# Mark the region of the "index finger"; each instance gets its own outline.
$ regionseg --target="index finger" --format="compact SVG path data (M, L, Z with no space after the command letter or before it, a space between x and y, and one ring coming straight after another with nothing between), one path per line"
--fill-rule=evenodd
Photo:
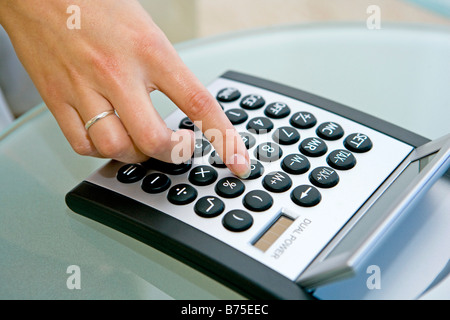
M164 93L194 122L201 125L197 125L211 143L222 160L233 173L240 177L245 178L250 174L250 165L249 154L241 137L221 108L219 104L216 100L181 60L178 60L176 68L167 73L165 77L161 77L156 84L160 90Z

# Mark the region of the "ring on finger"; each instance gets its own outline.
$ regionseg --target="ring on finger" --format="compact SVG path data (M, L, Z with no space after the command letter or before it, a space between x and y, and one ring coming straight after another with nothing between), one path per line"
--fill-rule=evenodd
M112 114L116 114L118 116L116 111L114 110L109 110L111 111L106 111L99 114L90 119L85 125L85 129L88 130L93 124L102 119Z

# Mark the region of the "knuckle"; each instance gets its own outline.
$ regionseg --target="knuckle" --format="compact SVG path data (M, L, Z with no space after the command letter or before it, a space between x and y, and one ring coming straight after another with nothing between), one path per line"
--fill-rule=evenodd
M165 35L157 28L136 29L130 36L133 47L136 53L146 57L151 56L155 56L156 53L160 51L164 51L167 45Z
M51 101L56 101L60 99L60 92L58 88L50 83L46 86L41 89L42 94L45 101ZM50 104L47 102L47 106L48 105Z
M71 143L71 146L74 151L78 154L82 156L90 156L94 154L96 150L90 142L86 140L87 141L76 141Z
M121 158L124 153L128 150L128 144L125 142L119 139L111 138L105 138L107 139L102 139L102 140L97 146L97 151L104 157L112 159L116 159Z
M155 129L151 129L144 134L139 138L137 142L141 151L145 154L149 156L153 156L158 155L163 153L169 145L168 140L169 142L169 138L166 133ZM164 131L166 130L161 130Z
M201 120L208 114L212 111L215 105L213 100L209 92L202 90L196 91L190 94L187 99L187 107L189 111L191 117L193 121L197 120Z
M52 77L44 77L42 83L37 84L39 91L46 104L49 108L59 105L65 102L65 95L67 92L64 87L65 83L60 80L61 79L56 79Z
M122 80L122 71L119 58L113 55L101 54L96 55L92 55L90 58L90 64L92 68L96 74L101 75L102 78L107 81L111 84L118 84L122 83L121 78Z

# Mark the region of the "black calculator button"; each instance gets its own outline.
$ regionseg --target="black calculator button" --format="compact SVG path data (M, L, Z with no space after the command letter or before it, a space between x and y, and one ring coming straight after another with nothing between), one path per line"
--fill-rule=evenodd
M272 162L277 160L281 158L283 153L281 147L277 144L270 142L264 142L256 147L254 153L256 158L259 160L266 162Z
M193 122L187 117L186 117L182 119L179 125L179 128L182 129L188 129L193 131L195 130L195 126Z
M118 181L122 182L123 183L132 183L136 182L140 180L145 176L147 171L146 170L142 165L138 164L127 164L123 166L118 170L117 177Z
M192 161L190 160L184 163L179 164L169 163L158 160L154 158L152 158L141 164L143 164L147 169L157 170L167 174L176 175L180 175L188 171L189 171L192 166Z
M270 104L266 107L264 112L266 116L271 117L269 118L279 119L287 117L290 113L291 111L287 104L280 102L276 102Z
M253 218L250 214L243 210L241 210L235 209L237 210L232 210L227 213L223 218L222 222L224 227L229 230L235 232L239 232L244 231L248 229L252 226L253 222Z
M244 122L248 119L248 115L244 110L240 109L230 109L225 112L226 115L232 124L235 125L240 124Z
M206 218L210 218L215 217L219 215L224 211L225 207L225 206L222 200L217 197L213 196L207 196L200 198L196 203L193 210L200 216Z
M240 106L245 109L252 110L258 109L264 106L265 102L264 98L259 95L251 94L242 98L241 103L240 101Z
M333 187L337 185L339 181L339 176L335 170L331 168L327 167L316 167L310 174L309 178L310 180L315 186L323 188L329 188Z
M226 166L226 165L222 160L216 151L213 151L210 155L208 160L211 165L217 168L225 168Z
M166 175L162 173L155 172L150 174L143 179L141 186L142 190L148 193L149 193L153 194L162 192L168 189L171 183L171 182L170 178Z
M212 148L210 143L207 140L203 139L196 139L194 147L193 157L201 157L207 154L211 151Z
M344 131L340 125L334 122L326 122L319 125L316 131L316 134L320 137L326 140L337 140L341 138L344 134Z
M219 91L216 97L217 100L221 102L231 102L236 100L240 98L241 94L239 90L235 88L227 87L229 88L225 88Z
M273 198L266 192L261 190L253 190L246 194L243 200L243 203L246 208L250 210L260 212L260 211L264 211L268 209L272 206L273 202Z
M293 202L300 206L307 207L311 207L316 205L320 202L322 197L321 196L320 192L314 187L309 185L303 185L296 187L291 193L291 198Z
M190 185L186 184L180 184L173 186L169 191L167 197L170 202L176 205L182 205L190 203L195 200L197 196L197 192L195 188Z
M220 196L224 197L225 198L233 198L237 197L243 193L245 189L245 187L244 183L240 180L234 177L225 177L227 178L223 178L217 182L215 189L216 193Z
M307 156L314 157L318 157L323 155L327 152L328 148L326 144L322 139L313 137L309 137L311 138L307 138L302 141L299 147L300 152Z
M251 160L250 162L251 172L249 176L244 180L252 180L258 178L262 176L264 172L264 167L259 161L255 160Z
M217 171L213 168L209 166L203 165L195 167L190 171L188 179L191 183L198 186L205 186L211 184L216 181L216 180L218 176Z
M356 165L356 159L354 155L349 151L341 149L337 150L335 150L330 153L327 158L327 163L332 167L339 170L348 170L352 168Z
M263 180L263 187L269 191L279 193L279 192L283 192L289 189L292 185L292 181L290 177L285 173L280 171L275 171L277 172L272 172L266 175Z
M368 136L364 134L360 133L353 133L348 136L344 141L344 145L348 150L359 153L363 153L368 151L371 150L372 146L373 146L372 142Z
M307 129L315 126L317 122L317 121L314 115L308 112L302 111L303 112L298 112L292 115L290 119L290 124L295 127L301 129Z
M165 167L162 171L167 173L168 174L176 175L180 175L188 171L189 171L192 166L192 162L190 161L187 162L179 164L174 164L170 163L165 165Z
M249 149L253 147L255 145L256 141L256 140L253 135L248 132L239 132L240 135L242 139L245 144L246 148Z
M290 145L295 143L299 141L300 139L300 135L296 129L292 127L288 126L284 126L286 127L281 127L275 130L272 136L273 140L278 143L284 145Z
M269 132L274 128L274 126L271 120L265 117L256 117L248 121L247 128L247 129L258 134L261 134Z
M290 154L284 158L281 163L281 168L285 171L292 174L302 174L306 172L310 169L310 163L308 159L304 156L299 154Z

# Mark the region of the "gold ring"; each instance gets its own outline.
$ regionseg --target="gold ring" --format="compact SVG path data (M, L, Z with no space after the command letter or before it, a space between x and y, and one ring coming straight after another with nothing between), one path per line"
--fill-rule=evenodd
M116 113L115 110L111 110L109 111L103 112L97 115L88 121L85 125L86 130L88 130L93 124L102 119L108 116L109 115Z

